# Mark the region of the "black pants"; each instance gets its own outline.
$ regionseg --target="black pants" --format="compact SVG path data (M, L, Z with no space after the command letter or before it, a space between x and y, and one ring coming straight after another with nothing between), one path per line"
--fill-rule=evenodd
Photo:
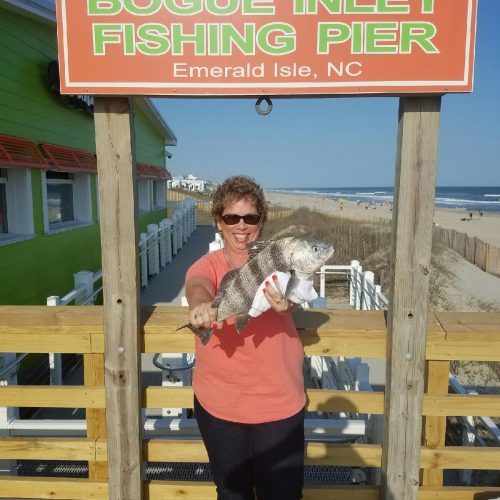
M195 398L194 406L196 419L207 450L212 471L218 494L218 500L254 500L256 495L258 500L299 500L302 496L304 464L304 410L289 418L273 422L258 424L245 424L228 421L217 418L208 413Z

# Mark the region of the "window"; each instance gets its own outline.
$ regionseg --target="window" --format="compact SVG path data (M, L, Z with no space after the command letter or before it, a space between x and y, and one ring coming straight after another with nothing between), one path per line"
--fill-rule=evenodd
M150 179L138 179L137 183L138 199L138 207L140 212L147 212L151 211L151 195L150 191L151 181Z
M166 208L166 181L161 180L157 180L152 182L153 185L152 189L153 195L153 209Z
M47 171L43 177L43 186L45 198L44 216L45 228L45 232L50 232L68 229L92 223L92 213L91 194L90 175L85 173L71 173L56 171Z
M31 184L31 170L23 168L9 168L0 168L0 244L10 243L30 237L34 234L33 215L33 206Z
M70 221L74 221L73 183L73 173L49 172L46 173L47 185L47 201L49 225L53 225Z
M0 234L8 234L7 208L6 186L7 180L7 174L6 169L0 169Z

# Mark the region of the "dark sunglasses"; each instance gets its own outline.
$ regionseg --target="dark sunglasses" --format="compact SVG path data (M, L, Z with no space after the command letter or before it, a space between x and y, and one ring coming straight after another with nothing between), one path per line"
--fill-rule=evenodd
M256 214L248 214L244 215L232 214L227 214L221 216L222 221L227 225L234 225L238 223L243 218L244 223L250 225L257 225L261 219L260 215Z

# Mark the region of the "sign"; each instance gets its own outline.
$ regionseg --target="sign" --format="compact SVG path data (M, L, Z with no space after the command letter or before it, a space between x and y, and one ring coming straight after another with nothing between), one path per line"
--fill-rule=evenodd
M61 92L71 94L117 95L294 95L443 93L472 91L477 0L57 0L57 10Z

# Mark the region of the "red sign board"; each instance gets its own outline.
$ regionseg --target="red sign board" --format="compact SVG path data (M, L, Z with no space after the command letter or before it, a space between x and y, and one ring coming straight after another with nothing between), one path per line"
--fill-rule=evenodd
M57 0L57 7L61 92L69 94L125 95L302 95L439 93L472 91L477 0Z

